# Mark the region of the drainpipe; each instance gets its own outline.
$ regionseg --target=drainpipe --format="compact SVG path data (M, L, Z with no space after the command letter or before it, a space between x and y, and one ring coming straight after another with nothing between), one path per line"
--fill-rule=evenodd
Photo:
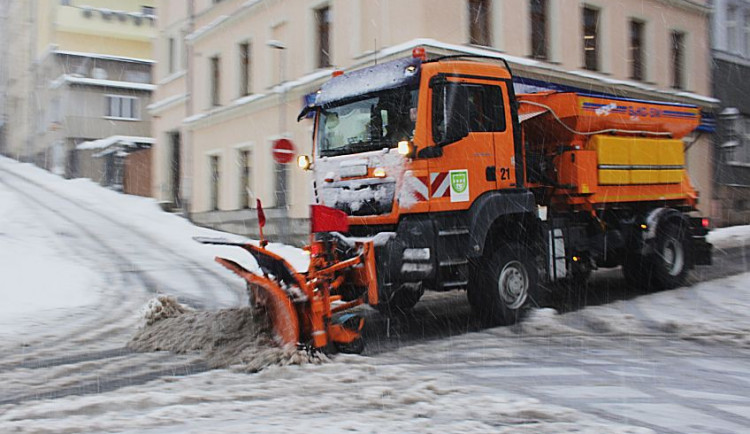
M190 208L192 203L193 179L193 161L192 130L188 127L184 129L183 139L184 147L181 158L183 159L183 172L181 185L183 213L186 219L190 220ZM191 117L194 113L193 88L194 74L194 56L193 45L183 38L183 43L185 44L187 61L186 62L186 117ZM195 27L195 0L189 0L188 5L188 12L187 35L193 34Z

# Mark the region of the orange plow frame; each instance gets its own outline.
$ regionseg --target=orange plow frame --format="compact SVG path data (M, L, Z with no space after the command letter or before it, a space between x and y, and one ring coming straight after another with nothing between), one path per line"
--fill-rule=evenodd
M296 344L322 350L332 344L350 345L360 340L364 319L347 315L343 321L336 321L333 315L366 303L377 305L378 295L373 241L354 242L355 254L347 258L339 258L334 254L336 241L315 241L305 248L311 256L307 272L297 272L285 259L262 246L208 238L194 238L203 244L229 245L243 248L256 259L262 274L253 273L233 260L220 257L214 258L217 262L244 279L253 293L255 307L266 309L271 323L275 339L282 345ZM367 288L358 298L344 302L338 290L345 283Z

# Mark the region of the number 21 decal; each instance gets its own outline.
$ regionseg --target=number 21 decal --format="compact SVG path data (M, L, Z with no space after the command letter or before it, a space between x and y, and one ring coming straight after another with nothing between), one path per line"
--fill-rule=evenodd
M510 168L502 167L504 168L500 168L500 179L503 180L510 180Z

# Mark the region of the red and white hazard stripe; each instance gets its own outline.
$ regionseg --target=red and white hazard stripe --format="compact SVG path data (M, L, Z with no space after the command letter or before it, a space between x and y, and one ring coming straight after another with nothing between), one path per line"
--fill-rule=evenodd
M448 176L448 172L436 172L434 173L430 173L430 182L432 193L432 197L435 198L446 197L450 196L450 180Z
M427 201L429 197L429 188L427 179L427 176L421 176L417 177L411 176L404 177L405 187L408 191L411 191L415 199L420 202Z

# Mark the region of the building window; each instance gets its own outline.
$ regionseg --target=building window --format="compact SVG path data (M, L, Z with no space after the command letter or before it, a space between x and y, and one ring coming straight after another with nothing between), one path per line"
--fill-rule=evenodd
M240 150L238 157L239 157L238 162L240 178L239 189L239 206L241 209L250 208L250 200L253 195L251 181L251 150Z
M239 44L239 63L240 67L239 74L239 90L240 96L245 96L251 94L251 46L249 42Z
M329 6L326 6L315 10L315 17L317 28L318 45L317 48L318 55L317 62L317 67L322 68L331 66L330 45L330 33L331 15Z
M60 3L63 6L70 6L71 4L71 0L61 0Z
M105 95L105 117L109 118L125 120L140 120L139 105L139 101L137 97L114 95Z
M738 29L738 25L737 20L738 18L737 7L733 5L728 5L727 10L726 24L727 50L730 52L734 52L738 51L737 41L738 37L737 33Z
M176 55L175 48L175 40L172 36L168 40L168 70L171 75L175 70L175 53Z
M684 70L685 66L685 33L678 31L671 31L671 58L672 80L672 87L676 89L685 89L685 84Z
M219 156L209 156L210 172L210 204L211 210L219 210L219 193L220 171L220 161Z
M644 80L645 76L644 59L644 49L643 45L644 41L644 22L637 20L630 20L630 45L629 49L630 53L630 66L631 78L635 80Z
M220 105L220 60L219 56L215 56L210 58L210 89L211 105L216 106Z
M547 4L547 0L531 0L530 6L531 18L531 39L532 57L538 59L546 60L548 55L548 37L547 16L548 12Z
M469 16L469 28L470 38L469 42L472 44L488 46L491 45L490 24L489 20L490 16L489 10L490 4L490 0L468 0Z
M143 5L142 7L141 5L141 12L143 15L147 15L154 16L155 14L155 7L151 6L147 6Z
M276 206L280 208L288 206L288 194L287 190L288 186L288 165L284 164L274 163L275 167L275 186Z
M598 32L600 11L590 7L583 7L583 37L584 59L584 69L595 71L599 70L599 36Z

